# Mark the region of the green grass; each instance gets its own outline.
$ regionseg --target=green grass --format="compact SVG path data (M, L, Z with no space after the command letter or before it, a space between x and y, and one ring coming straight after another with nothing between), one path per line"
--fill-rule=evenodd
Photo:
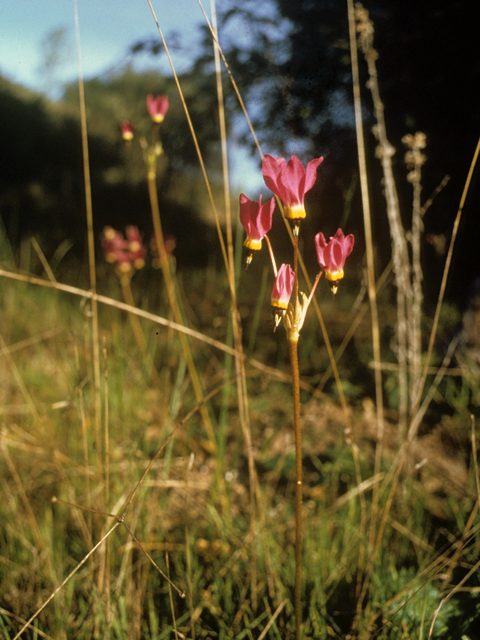
M205 390L219 389L209 406L225 450L221 458L212 454L198 412L180 427L155 462L126 514L125 522L160 569L187 595L169 594L168 584L123 526L119 526L35 619L35 628L53 638L173 638L172 601L178 638L258 638L269 623L265 638L293 638L294 526L293 506L294 472L289 385L275 376L247 366L253 443L259 480L256 539L251 540L249 480L244 441L241 437L234 386L229 395L222 394L224 356L194 341L193 351ZM181 418L197 405L183 363L181 347L171 330L141 321L157 365L161 388L152 388L124 311L101 307L102 390L102 434L109 433L109 456L100 458L95 448L92 369L88 309L69 295L2 279L1 335L11 351L2 357L1 403L2 447L0 525L0 608L2 636L10 639L116 521L102 512L119 514L152 457ZM304 410L305 531L303 600L305 638L347 637L357 612L356 589L365 567L364 553L368 540L362 522L362 508L368 516L372 491L363 491L364 504L355 493L356 479L350 446L344 443L342 413L328 398L309 401L305 391ZM426 505L428 495L411 475L402 480L389 515L359 620L360 638L427 638L433 613L444 595L441 576L454 550L453 543L466 525L473 500L450 504L444 497L445 520L439 524ZM478 615L479 594L473 589L467 602L462 594L446 604L437 620L433 638L452 638L456 627L469 634ZM195 293L189 303L199 325L218 340L226 337L227 324L213 321L228 315L227 302L205 299L201 308ZM455 580L478 560L477 526L455 565ZM275 349L271 328L261 322L253 356L268 359ZM362 479L369 479L374 467L369 441L359 438ZM202 278L215 278L215 290L219 290L220 275L209 272L185 275L184 290L198 291ZM305 336L310 345L307 369L323 358L313 328ZM354 429L361 421L360 398L352 400ZM380 516L388 493L388 483L381 488ZM218 473L225 481L226 502L218 489ZM24 638L40 637L33 628L23 633ZM278 354L273 363L288 371ZM394 453L387 451L384 474Z

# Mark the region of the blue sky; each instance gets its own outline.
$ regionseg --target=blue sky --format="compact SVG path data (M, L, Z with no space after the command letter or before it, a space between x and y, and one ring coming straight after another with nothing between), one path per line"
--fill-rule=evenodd
M76 80L78 72L76 48L74 13L74 0L2 0L2 11L0 17L0 73L12 81L46 93L52 98L60 96L63 83ZM127 54L131 45L142 39L160 38L147 0L78 0L82 69L86 78L107 72L128 59ZM189 62L195 49L195 43L199 37L199 26L205 21L197 0L152 0L152 4L167 42L177 71L181 71ZM235 146L232 150L233 182L248 193L249 189L257 191L249 196L257 199L262 180L258 172L258 162L254 161L242 150ZM64 29L64 38L61 50L61 59L55 66L50 77L45 71L45 41L53 31ZM135 68L155 68L162 72L171 73L165 56L153 57L135 56ZM174 32L180 34L182 47L174 47ZM202 0L206 13L210 16L210 0Z
M61 62L55 67L54 80L58 83L77 78L77 68L73 0L3 0L0 21L0 73L11 80L35 89L52 91L51 82L48 87L44 69L45 47L41 45L54 30L66 29ZM131 44L143 38L158 38L158 33L147 0L78 0L82 65L86 77L104 72L123 60ZM198 36L198 25L204 22L197 0L153 0L153 6L164 34L168 35L175 31L181 34L183 42L192 45ZM174 51L176 57L175 64L181 67L186 63L188 52ZM148 61L139 59L140 64L163 65L158 60ZM209 0L204 7L209 14Z

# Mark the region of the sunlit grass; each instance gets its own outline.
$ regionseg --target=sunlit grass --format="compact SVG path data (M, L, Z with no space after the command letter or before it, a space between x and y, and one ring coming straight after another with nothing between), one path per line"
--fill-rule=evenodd
M213 458L198 415L179 429L146 478L125 521L164 572L167 552L172 580L189 598L173 597L178 631L199 637L243 637L246 629L257 636L282 605L266 637L289 637L292 633L293 520L292 503L294 463L288 385L264 374L248 377L253 437L262 503L257 544L259 578L256 611L252 609L249 588L250 567L248 474L233 393L223 409L220 392L212 402L213 415L223 416L225 434L224 457ZM9 383L2 386L3 489L1 582L12 586L2 597L6 629L19 628L10 614L26 619L89 550L112 519L79 510L75 505L102 510L98 490L104 483L95 470L92 431L91 357L88 344L88 306L49 290L3 280L2 334L10 346L9 359L2 370ZM306 637L328 637L332 629L348 629L355 614L355 592L362 535L358 527L359 508L354 468L349 448L344 446L340 410L327 409L324 401L305 404L305 580L303 590ZM110 435L108 511L119 512L154 453L178 420L196 404L182 363L181 346L166 328L143 327L148 337L150 331L162 389L149 387L143 359L123 311L101 307L102 373L108 394L108 430ZM108 625L101 579L103 554L97 553L68 583L36 621L50 637L105 637L108 627L111 637L170 637L172 626L167 585L122 527L109 538L110 618ZM431 579L441 566L434 565L438 536L434 531L417 482L405 484L402 501L393 509L382 543L383 552L375 571L365 615L378 630L378 612L385 603L385 621L400 607L390 622L386 622L380 637L395 637L406 624L410 638L426 628L439 587ZM195 349L207 389L222 383L222 363L214 352ZM226 479L229 514L225 514L215 483L215 464ZM206 304L202 314L197 312L198 323L211 326L220 308ZM362 476L368 480L374 464L367 447L362 455ZM82 413L91 463L86 467L82 438ZM29 393L23 396L10 367L14 364ZM450 606L436 624L440 632L446 615L456 613ZM405 585L417 604L400 595ZM199 287L200 274L191 275ZM260 334L269 335L264 324Z

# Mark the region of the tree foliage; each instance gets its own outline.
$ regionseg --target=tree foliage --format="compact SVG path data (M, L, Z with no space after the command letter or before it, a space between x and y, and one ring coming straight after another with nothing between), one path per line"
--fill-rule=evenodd
M174 234L177 238L190 237L196 241L197 248L178 242L177 256L184 254L189 263L198 257L199 238L205 238L206 228L201 216L206 205L206 194L195 147L178 93L172 78L166 78L155 72L137 73L127 67L114 74L85 81L85 94L94 216L97 237L106 223L118 228L128 224L138 225L148 235L152 226L146 179L146 167L139 141L142 136L149 142L152 132L152 122L146 107L146 94L168 94L171 106L161 129L161 141L164 152L159 161L159 196L166 232ZM32 234L37 235L48 255L67 236L82 253L85 236L85 204L78 87L77 82L66 86L61 100L55 103L0 78L0 120L3 124L2 155L2 171L0 177L0 215L13 248ZM218 122L212 103L216 98L213 79L187 76L180 79L204 161L214 183L220 164ZM128 148L121 138L121 123L129 119L135 126L135 141Z
M351 129L353 118L351 114L351 75L346 2L338 0L299 0L293 3L286 0L267 0L260 5L252 0L244 0L239 5L230 0L222 5L221 43L243 95L254 113L256 127L265 141L287 148L301 141L313 155L326 145L335 149L334 139L346 128ZM473 101L465 102L465 93L472 89L480 73L478 48L475 40L476 26L471 20L470 5L466 0L431 2L427 0L373 0L365 4L375 24L375 46L379 53L379 69L382 95L394 139L417 127L440 137L450 146L459 131L470 131L478 121L478 109Z
M326 155L321 174L330 182L321 196L330 206L347 193L357 172L356 161L346 0L297 0L267 0L260 4L252 0L228 1L222 5L220 41L251 115L265 152L283 155L298 153L306 158ZM480 58L476 23L472 18L472 5L466 0L371 0L364 3L375 25L374 45L380 55L377 62L381 95L385 105L388 135L397 152L394 160L398 171L401 199L408 210L412 188L406 183L401 139L405 134L423 130L427 135L427 162L423 178L425 199L448 173L452 179L424 220L427 232L448 233L455 215L468 168L475 148L480 122L478 103L472 96L480 76ZM374 125L370 97L364 86L367 80L365 67L360 56L365 130ZM372 185L380 185L381 177L374 155L375 139L367 135ZM384 208L381 188L373 189L374 209L380 222ZM463 253L457 268L461 271L480 271L468 257L468 251ZM471 218L464 223L468 237L480 234L480 223ZM244 140L252 141L245 127Z

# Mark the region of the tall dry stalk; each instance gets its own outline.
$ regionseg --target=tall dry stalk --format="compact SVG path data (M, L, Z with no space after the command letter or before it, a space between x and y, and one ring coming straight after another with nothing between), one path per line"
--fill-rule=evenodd
M249 473L250 511L251 565L251 585L252 609L256 612L257 604L257 557L256 540L257 536L256 515L256 498L259 488L257 482L251 432L246 374L243 350L241 321L237 306L237 296L235 282L235 262L233 246L233 239L232 218L231 214L226 126L220 58L216 14L215 0L211 0L212 30L216 77L216 83L219 115L222 156L222 166L224 193L225 220L227 244L228 267L227 271L231 300L231 313L235 354L235 373L236 371L239 419L246 447Z
M92 292L91 307L92 353L94 388L94 413L95 435L99 477L103 479L103 463L102 459L103 441L101 430L101 383L100 360L100 346L98 316L98 311L96 299L96 272L93 225L93 211L90 172L89 154L85 97L81 56L80 35L79 21L77 0L74 0L75 27L77 47L79 99L81 130L82 154L83 162L85 199L87 230L88 256L90 287Z
M426 145L426 135L419 132L414 135L409 134L403 137L402 141L409 149L405 155L405 161L410 171L407 178L413 186L412 221L411 237L412 257L412 280L411 311L409 337L410 391L410 406L413 407L418 394L421 377L421 357L422 353L421 332L421 317L423 298L422 283L423 277L421 263L421 237L423 229L422 217L424 212L421 203L421 194L422 190L421 179L421 169L426 160L426 156L421 151Z
M369 565L372 569L379 551L386 525L398 487L401 472L407 458L410 443L416 435L421 420L424 414L426 403L420 408L421 398L427 376L441 309L455 244L465 202L480 153L480 138L479 138L470 166L455 219L443 274L442 281L428 347L417 397L414 405L406 439L402 445L397 459L392 467L392 477L386 476L390 485L388 495L378 530L374 548L369 559ZM439 375L443 375L440 369ZM428 393L426 399L430 398Z
M77 0L74 0L74 14L77 54L79 98L83 168L84 172L84 182L87 234L88 257L90 288L92 293L91 304L91 354L93 366L95 444L99 491L99 501L102 511L106 511L105 490L106 479L104 473L106 467L104 444L106 436L102 432L102 405L100 359L100 344L98 310L96 295L96 267L93 222L93 209L88 142L86 108L81 54L80 31ZM101 546L99 550L99 557L98 588L109 600L109 592L103 577L109 574L109 557L105 553L105 547ZM89 490L88 501L92 498ZM99 529L103 527L99 524Z
M359 76L354 6L352 0L347 0L348 6L349 33L352 69L354 102L357 144L360 178L367 258L367 273L368 291L371 315L372 337L376 398L377 444L375 454L374 476L380 472L383 449L384 423L383 392L382 374L380 365L381 358L379 321L376 294L375 273L371 215L367 176L365 146L364 141L361 98ZM378 509L379 497L378 484L375 484L373 490L370 527L370 534L368 544L368 555L370 556L375 540L376 521L378 516ZM359 622L363 605L364 588L368 575L362 585L363 576L360 576L357 585L357 601L356 624ZM364 567L360 566L360 574L364 572Z
M369 81L368 85L372 96L376 124L373 128L373 132L378 142L375 155L380 159L384 177L384 187L392 246L392 256L393 268L397 290L397 354L399 366L398 382L399 396L399 423L400 433L404 436L406 432L409 406L408 373L409 323L409 312L412 307L412 297L410 279L410 263L405 232L402 224L398 198L393 172L392 160L395 150L387 137L383 103L380 96L376 63L378 54L373 45L374 28L368 11L358 2L355 6L356 27L358 34L358 44L364 55L368 67Z

